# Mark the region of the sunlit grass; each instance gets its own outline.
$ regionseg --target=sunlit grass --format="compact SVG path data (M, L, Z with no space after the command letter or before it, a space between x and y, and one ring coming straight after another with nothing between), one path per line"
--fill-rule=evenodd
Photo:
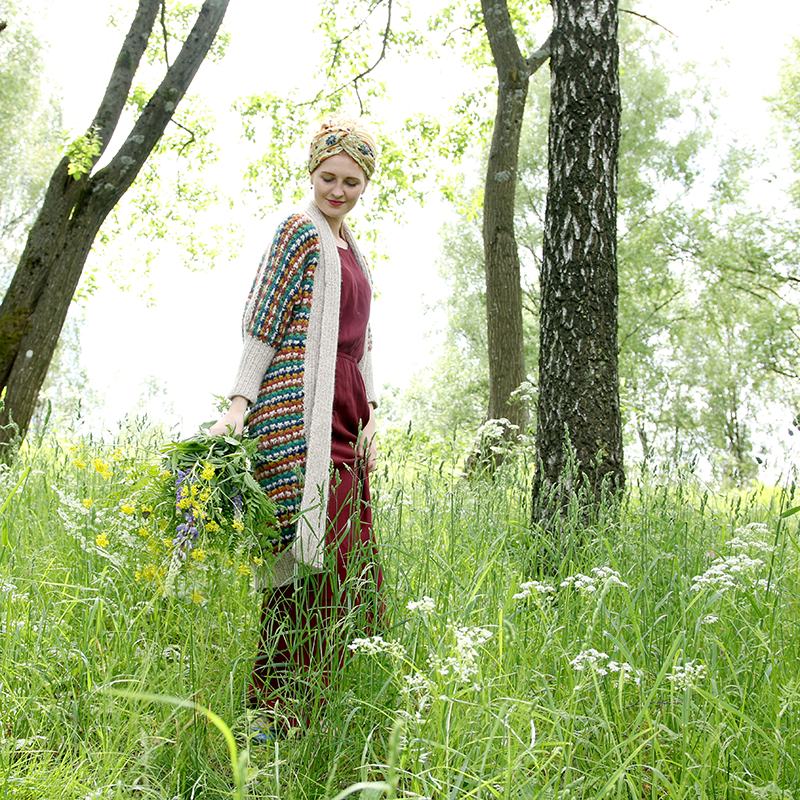
M601 508L588 528L577 509L568 510L555 541L529 527L530 466L523 455L506 463L492 483L460 481L449 457L397 436L373 481L376 521L387 584L387 630L350 648L345 668L331 687L305 676L312 721L307 731L272 745L248 749L245 686L258 632L258 598L251 592L248 561L208 551L190 561L166 596L163 567L169 556L169 531L157 536L130 501L137 476L158 443L129 435L110 445L83 441L24 449L15 467L0 472L0 798L219 798L239 795L254 798L332 798L350 791L363 798L567 798L797 797L800 787L800 605L798 601L798 517L779 516L798 499L775 489L725 495L705 491L688 476L679 481L634 475L619 513ZM229 727L242 757L232 752L224 730Z

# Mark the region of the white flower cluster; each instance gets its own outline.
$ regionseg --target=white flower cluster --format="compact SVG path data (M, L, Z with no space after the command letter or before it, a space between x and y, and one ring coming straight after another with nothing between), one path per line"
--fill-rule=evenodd
M692 591L702 591L708 589L723 592L742 584L742 582L751 583L761 586L767 585L762 581L754 581L754 575L765 566L763 560L741 553L736 555L716 558L705 572L692 578Z
M369 655L376 655L387 653L395 658L403 658L405 655L405 650L399 642L393 641L386 641L379 635L368 638L355 638L347 647L354 652Z
M470 684L478 673L478 647L482 645L492 637L492 633L485 629L477 627L456 627L450 624L449 629L455 638L455 645L453 655L443 658L436 656L430 656L431 667L442 677L453 675L457 681ZM479 688L475 683L473 688Z
M518 600L527 598L533 595L546 597L547 595L556 591L554 586L544 584L538 581L530 581L520 584L520 592L514 594L512 599Z
M763 523L750 523L745 526L739 528L734 531L735 535L726 545L733 550L755 550L764 553L772 553L775 548L764 541L769 534L769 529L767 525Z
M408 602L406 608L412 612L418 612L422 614L434 613L436 606L434 599L426 595L421 598L421 600Z
M592 648L587 650L580 651L576 657L568 663L577 671L591 670L600 677L604 677L610 674L621 673L625 679L630 680L639 686L643 672L634 668L626 662L618 662L612 659L605 653Z
M431 701L431 693L434 687L433 683L427 676L420 672L416 672L404 676L404 684L400 692L409 699L409 704L414 708L416 720L421 720L422 714L429 709Z
M707 676L707 669L704 664L693 661L688 661L682 666L677 664L670 673L665 677L678 689L689 689L696 688Z
M618 585L625 588L629 588L628 584L622 581L620 573L608 567L595 567L591 569L591 576L578 573L565 579L560 585L563 588L571 586L585 594L592 594L597 592L598 588L602 588L606 585Z

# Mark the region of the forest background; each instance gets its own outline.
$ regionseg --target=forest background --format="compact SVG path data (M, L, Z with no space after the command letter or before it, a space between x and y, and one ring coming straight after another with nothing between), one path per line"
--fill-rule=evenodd
M623 136L622 198L622 230L621 369L627 457L701 463L704 473L723 481L777 477L788 462L797 407L795 261L796 211L791 201L793 144L776 105L794 102L792 39L800 14L790 3L781 4L780 23L750 13L744 3L644 3L635 10L657 22L623 20L632 34L623 48L622 82L640 113ZM81 430L112 430L126 414L139 413L187 433L214 414L213 395L225 394L239 349L239 309L276 217L287 207L262 187L247 186L248 159L257 158L258 144L242 139L241 98L264 92L310 94L317 84L323 38L310 23L316 8L310 2L306 10L231 8L224 25L231 37L225 58L203 66L191 89L204 105L203 121L213 144L200 152L191 168L172 166L190 194L177 211L185 224L153 224L171 200L147 207L129 196L106 227L91 256L46 396L55 403L56 417L74 420L78 403ZM376 296L374 318L378 382L384 386L383 423L413 424L443 439L453 435L467 449L485 413L486 366L479 228L475 222L491 99L482 98L468 152L458 164L437 164L447 181L427 181L424 206L411 200L380 220L374 250ZM102 91L125 22L119 10L115 28L104 5L86 6L77 25L70 4L56 0L31 6L26 13L43 45L42 92L59 103L59 135L65 142L82 132ZM388 97L373 107L388 132L414 114L440 115L486 78L486 64L459 60L453 51L433 60L411 50L390 55L375 74L389 86ZM523 157L520 211L522 250L529 253L525 273L530 372L535 381L537 218L543 212L547 67L534 77ZM550 22L546 8L531 36L545 38ZM13 252L6 252L6 272L14 266ZM747 276L748 261L764 274ZM75 47L76 36L92 47Z

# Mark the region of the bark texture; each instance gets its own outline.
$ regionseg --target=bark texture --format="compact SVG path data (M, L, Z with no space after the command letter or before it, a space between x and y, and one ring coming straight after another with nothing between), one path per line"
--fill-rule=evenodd
M624 479L618 376L617 316L618 294L616 245L617 221L617 174L620 109L616 0L553 0L554 26L551 36L551 106L549 126L548 192L545 219L541 284L539 391L537 415L537 466L533 494L534 519L553 513L552 501L560 505L578 489L573 480L586 485L595 501L599 501L604 486L613 494L623 489ZM570 447L575 455L577 476L567 471Z
M520 137L530 77L548 57L548 44L527 57L522 54L511 21L506 0L482 0L483 17L498 77L497 107L489 155L484 194L483 235L485 257L489 383L488 419L506 419L524 432L528 423L528 411L523 403L509 402L513 393L526 380L520 266L514 226L514 211Z
M194 26L174 63L135 123L131 133L105 168L77 180L69 175L69 160L66 156L54 171L40 212L30 232L23 254L0 309L0 387L5 393L0 419L0 446L4 453L17 432L25 435L85 262L102 223L133 181L163 133L212 44L228 6L228 0L205 0ZM118 123L162 0L140 0L137 11L119 54L103 98L88 132L98 135L102 155Z

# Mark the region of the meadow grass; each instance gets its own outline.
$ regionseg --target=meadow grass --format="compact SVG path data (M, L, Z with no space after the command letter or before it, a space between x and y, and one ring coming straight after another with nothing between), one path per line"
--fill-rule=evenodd
M621 507L599 509L589 526L577 507L568 509L556 536L530 529L530 464L523 453L507 461L492 480L468 482L458 478L453 459L408 437L395 436L373 481L375 516L386 580L387 628L377 637L350 638L344 667L331 685L303 675L310 718L309 729L270 745L249 748L245 688L256 645L259 611L246 558L197 550L170 587L166 568L169 533L135 501L136 484L158 445L154 437L125 435L112 445L82 439L68 446L53 439L24 448L15 464L0 473L0 798L344 798L557 798L800 798L800 606L798 602L798 517L780 517L796 500L789 491L713 494L689 476L677 480L634 474Z

